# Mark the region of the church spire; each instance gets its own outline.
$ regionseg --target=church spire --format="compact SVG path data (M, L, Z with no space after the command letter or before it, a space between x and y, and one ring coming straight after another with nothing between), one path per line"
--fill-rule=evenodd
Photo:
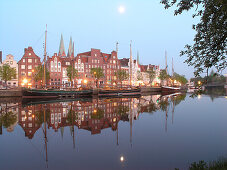
M65 56L65 50L63 38L63 36L61 33L61 37L59 49L59 55L61 56Z
M68 51L67 57L71 57L73 52L72 39L71 35L70 37L70 41Z
M73 48L72 53L72 57L74 57L74 40L73 42Z

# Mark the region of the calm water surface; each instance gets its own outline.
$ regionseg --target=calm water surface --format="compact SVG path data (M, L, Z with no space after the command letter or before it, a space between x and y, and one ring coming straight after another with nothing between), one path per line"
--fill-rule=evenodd
M145 96L138 98L90 99L75 101L57 101L49 103L30 105L26 105L20 102L16 103L1 103L1 112L2 116L1 120L0 137L0 169L68 169L96 169L94 170L109 169L173 169L175 168L186 169L192 162L201 160L210 161L227 156L227 99L224 97L211 98L206 95L201 95L191 99L190 94L180 94L182 95L163 96L159 95Z

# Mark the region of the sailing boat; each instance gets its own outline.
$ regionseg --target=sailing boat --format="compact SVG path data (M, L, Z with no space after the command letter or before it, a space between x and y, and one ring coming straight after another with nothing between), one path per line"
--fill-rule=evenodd
M51 90L46 88L46 48L47 30L47 26L46 24L45 38L44 55L44 61L43 59L44 67L44 77L43 79L44 89L28 89L26 88L22 90L22 97L25 98L50 98L67 97L73 97L90 96L93 94L93 90L85 90L81 91L75 90Z
M168 86L162 86L161 89L162 93L172 93L179 92L180 91L180 87L174 87L170 86L166 85ZM167 74L168 74L168 70L167 67L168 69L167 60L167 54L165 50L165 60L166 68L165 69ZM172 61L172 75L173 73L173 69L174 71L173 66L173 58Z

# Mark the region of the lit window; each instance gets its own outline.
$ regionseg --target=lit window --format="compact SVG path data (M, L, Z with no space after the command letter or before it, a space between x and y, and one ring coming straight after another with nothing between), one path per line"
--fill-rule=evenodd
M28 69L32 69L32 65L28 65Z
M31 76L32 74L32 72L28 72L28 76Z
M28 63L32 63L32 59L28 59Z
M31 56L31 53L29 53L29 56Z
M21 69L25 69L25 65L21 65Z
M23 62L25 62L25 59L23 59Z

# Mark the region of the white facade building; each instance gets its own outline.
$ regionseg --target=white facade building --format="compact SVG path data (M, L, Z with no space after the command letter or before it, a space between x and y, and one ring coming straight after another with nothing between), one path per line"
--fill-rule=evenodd
M12 79L11 81L7 81L7 85L9 86L16 87L18 86L18 66L17 61L14 60L14 56L10 54L8 55L7 55L5 60L1 63L0 62L0 66L5 65L3 64L8 64L11 68L15 68L16 70L16 79Z

